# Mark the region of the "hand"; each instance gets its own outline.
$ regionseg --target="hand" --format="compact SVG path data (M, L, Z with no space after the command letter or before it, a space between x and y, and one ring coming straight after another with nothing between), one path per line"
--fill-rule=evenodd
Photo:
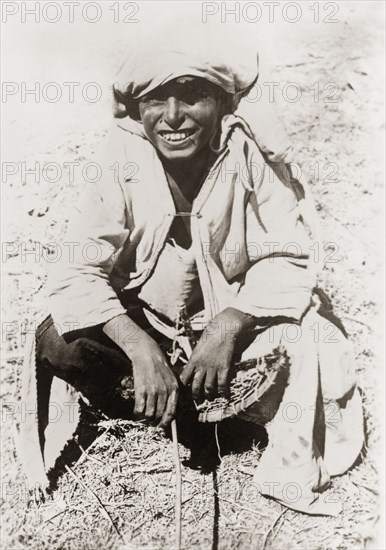
M129 358L132 364L134 382L135 402L134 413L150 420L160 420L159 427L166 428L175 416L178 397L178 382L166 360L164 355L155 341L126 315L120 315L106 323L103 330L113 341L119 345Z
M166 428L175 416L178 398L178 383L164 355L155 341L146 334L146 338L141 338L141 345L134 347L130 358L132 362L133 370L135 398L135 404L134 413L139 416L143 416L149 420L160 420L159 427Z
M210 400L218 396L227 397L229 393L229 371L237 339L241 332L254 325L254 319L250 316L232 308L228 308L219 314L209 323L196 346L188 363L184 368L180 377L182 383L186 385L192 380L192 396L198 402L204 397Z

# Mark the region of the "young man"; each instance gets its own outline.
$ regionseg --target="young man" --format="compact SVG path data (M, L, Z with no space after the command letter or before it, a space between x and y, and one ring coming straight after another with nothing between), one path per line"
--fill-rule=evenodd
M66 241L73 244L70 257L63 256L49 277L49 316L37 330L36 347L39 376L49 378L54 375L71 384L95 406L114 416L135 414L166 427L176 415L180 383L188 388L195 401L229 396L230 366L238 359L258 358L283 343L290 358L290 376L281 401L268 424L269 444L254 475L261 491L290 507L311 513L336 514L337 506L319 500L318 492L328 486L330 474L342 473L354 462L362 446L363 436L360 401L352 375L352 359L346 339L336 327L337 338L330 347L315 341L312 326L325 321L317 312L312 294L315 283L315 270L310 252L314 237L310 232L309 204L301 183L292 176L291 168L260 140L265 128L243 116L243 98L252 89L258 77L257 56L252 52L248 61L230 62L220 49L198 47L187 40L180 49L164 40L156 47L140 49L123 66L114 98L123 106L117 126L112 130L101 162L103 178L85 189L70 221ZM325 407L334 403L334 423L315 414L322 394ZM301 413L294 423L288 415L288 404L296 402ZM186 356L186 364L176 361L178 346ZM180 330L182 317L192 329L192 334ZM286 490L290 480L301 493ZM297 337L288 336L288 327L296 327ZM192 351L190 347L192 335L199 341ZM337 402L343 398L347 400L343 410Z

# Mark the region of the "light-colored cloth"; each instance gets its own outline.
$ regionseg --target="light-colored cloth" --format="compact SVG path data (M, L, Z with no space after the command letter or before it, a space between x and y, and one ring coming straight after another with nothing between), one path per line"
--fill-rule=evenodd
M144 284L141 288L138 294L138 298L146 304L154 311L166 318L174 325L180 310L184 307L189 311L198 311L201 295L202 295L199 280L198 272L194 255L191 249L185 249L178 245L172 240L167 240L151 276Z
M193 25L177 28L175 22L171 25L167 25L162 28L157 28L157 33L149 40L148 35L137 41L135 49L129 52L121 67L117 77L116 87L122 92L126 92L133 99L137 99L152 91L157 87L179 77L188 75L204 79L218 86L234 97L234 107L258 79L258 55L257 50L244 47L235 48L221 30L207 25Z
M364 443L364 430L361 397L355 382L355 359L351 344L337 327L317 312L318 307L316 303L304 317L300 325L286 324L277 325L265 331L243 354L242 361L271 352L277 345L284 345L291 365L289 379L279 406L270 422L266 425L269 441L254 472L253 481L259 491L292 509L310 514L321 515L337 515L343 507L335 491L329 491L331 477L345 473L358 458ZM244 413L245 420L252 420Z
M79 395L73 388L60 379L52 376L45 367L39 368L36 359L36 341L35 334L30 333L26 341L22 375L22 384L21 407L23 412L19 428L15 432L15 446L23 467L29 489L42 489L48 486L47 472L54 466L57 459L67 443L76 431L80 416ZM45 441L44 450L42 446L42 435Z
M297 199L288 167L283 163L273 164L267 163L243 120L233 115L227 115L223 121L222 141L224 148L204 182L199 196L193 203L191 220L192 248L196 261L208 319L227 307L234 307L257 317L285 316L299 320L310 303L311 290L315 283L314 255L309 251L313 243L305 224L307 217L302 209L306 202ZM100 181L86 186L70 221L60 260L51 266L48 284L48 309L62 332L104 323L125 311L118 297L120 290L139 287L148 279L166 240L175 212L175 207L162 165L152 145L136 131L138 124L127 120L112 130L105 155L101 160L102 176Z

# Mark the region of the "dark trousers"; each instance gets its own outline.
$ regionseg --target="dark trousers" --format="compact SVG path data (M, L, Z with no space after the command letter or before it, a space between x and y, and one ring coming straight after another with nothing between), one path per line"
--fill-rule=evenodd
M85 397L91 406L111 418L133 419L134 399L134 388L131 362L125 354L103 331L103 325L72 331L63 335L59 334L50 315L36 330L36 357L42 382L39 390L44 392L44 380L56 376L70 384ZM189 465L194 467L211 469L218 459L214 441L212 425L198 422L198 414L192 399L190 389L180 385L177 418L179 429L179 441L192 451ZM172 341L155 330L148 322L142 308L137 306L128 308L128 315L158 343L162 352L166 354L172 350ZM182 369L182 363L175 366L176 374ZM40 411L47 417L47 411Z
M85 397L90 404L111 417L131 418L134 402L134 391L131 362L123 351L103 332L103 325L72 331L63 335L59 334L50 315L38 328L36 332L36 358L44 371L60 378L70 384ZM172 342L153 328L148 322L141 307L134 307L128 312L129 316L155 339L164 353L171 349Z
M73 331L64 335L59 334L50 316L38 328L36 332L36 357L41 378L40 391L44 391L44 379L56 376L70 384L85 397L92 407L104 413L110 418L133 419L134 399L134 388L131 362L125 354L103 331L103 325ZM218 463L218 452L213 424L198 422L198 413L192 399L190 388L186 388L181 384L176 418L180 443L191 450L191 457L185 464L209 473ZM250 448L254 441L265 441L266 433L260 426L236 419L228 419L221 423L222 452L240 452ZM172 350L172 342L150 326L141 308L128 311L129 316L158 343L164 354ZM44 426L48 423L47 411L39 411L46 419ZM182 365L177 363L175 367L176 373L180 372ZM40 437L44 446L44 429Z

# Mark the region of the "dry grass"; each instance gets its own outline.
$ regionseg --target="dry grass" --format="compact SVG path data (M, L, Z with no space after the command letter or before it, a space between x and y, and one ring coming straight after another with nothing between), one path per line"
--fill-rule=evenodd
M58 466L62 471L55 489L45 500L21 502L20 495L8 501L8 525L12 526L6 548L55 548L59 549L92 548L174 548L175 528L174 515L175 477L172 444L153 428L127 421L100 421L98 425L99 435L90 449L69 468ZM368 457L347 475L335 480L329 498L340 498L344 505L344 513L337 518L311 517L285 509L275 502L261 497L252 483L248 472L256 465L260 455L260 449L255 444L248 452L232 454L223 457L220 465L215 472L203 473L183 465L182 506L183 548L208 548L217 547L222 549L247 548L364 548L372 538L377 517L377 475ZM183 463L189 458L189 452L181 445L180 452ZM224 435L220 430L219 436L220 450Z
M247 451L228 453L227 434L219 428L219 446L224 455L216 472L203 473L184 465L182 469L182 484L183 548L256 549L340 549L375 548L379 516L379 476L377 472L381 441L379 380L380 364L376 354L381 333L377 309L380 260L376 220L379 216L382 179L372 144L381 142L382 124L374 116L382 103L375 59L382 18L371 17L365 22L360 13L348 11L339 29L326 26L320 35L306 34L302 40L303 64L295 69L286 62L274 68L277 81L299 81L305 91L299 104L279 104L284 122L297 146L303 166L311 173L313 163L337 162L339 169L336 183L323 176L312 187L319 207L326 242L339 244L338 263L327 263L320 280L334 301L337 313L343 320L356 348L358 378L363 392L367 434L367 446L361 460L345 475L332 481L331 499L336 495L343 503L343 513L335 518L311 517L284 509L276 502L259 497L250 481L249 469L258 462L261 449L256 441ZM154 429L138 423L101 420L87 416L78 439L80 444L97 430L99 434L92 447L84 453L75 446L71 448L81 454L78 462L70 464L71 471L60 465L57 486L43 503L27 494L12 440L12 421L6 420L3 431L2 484L3 533L2 544L3 549L69 549L172 548L174 543L174 506L175 478L172 443ZM38 242L45 244L61 237L68 209L62 196L75 203L78 188L65 182L28 189L26 195L38 197L38 206L31 212L30 200L24 200L27 188L15 178L9 190L11 199L19 202L20 215L9 222L7 240ZM33 293L44 283L46 262L22 261L16 253L5 265L8 277L4 320L24 322L34 317ZM37 159L49 159L52 152L63 161L90 160L104 132L71 134L66 142L39 150L39 144L29 146ZM8 337L5 345L7 356L2 364L2 388L5 411L11 411L19 395L22 342L20 333ZM333 81L339 84L340 104L314 103L310 87L316 80L322 84ZM290 50L291 36L286 36L277 49ZM181 459L188 460L190 452L180 444ZM50 207L40 218L37 214L41 205Z

